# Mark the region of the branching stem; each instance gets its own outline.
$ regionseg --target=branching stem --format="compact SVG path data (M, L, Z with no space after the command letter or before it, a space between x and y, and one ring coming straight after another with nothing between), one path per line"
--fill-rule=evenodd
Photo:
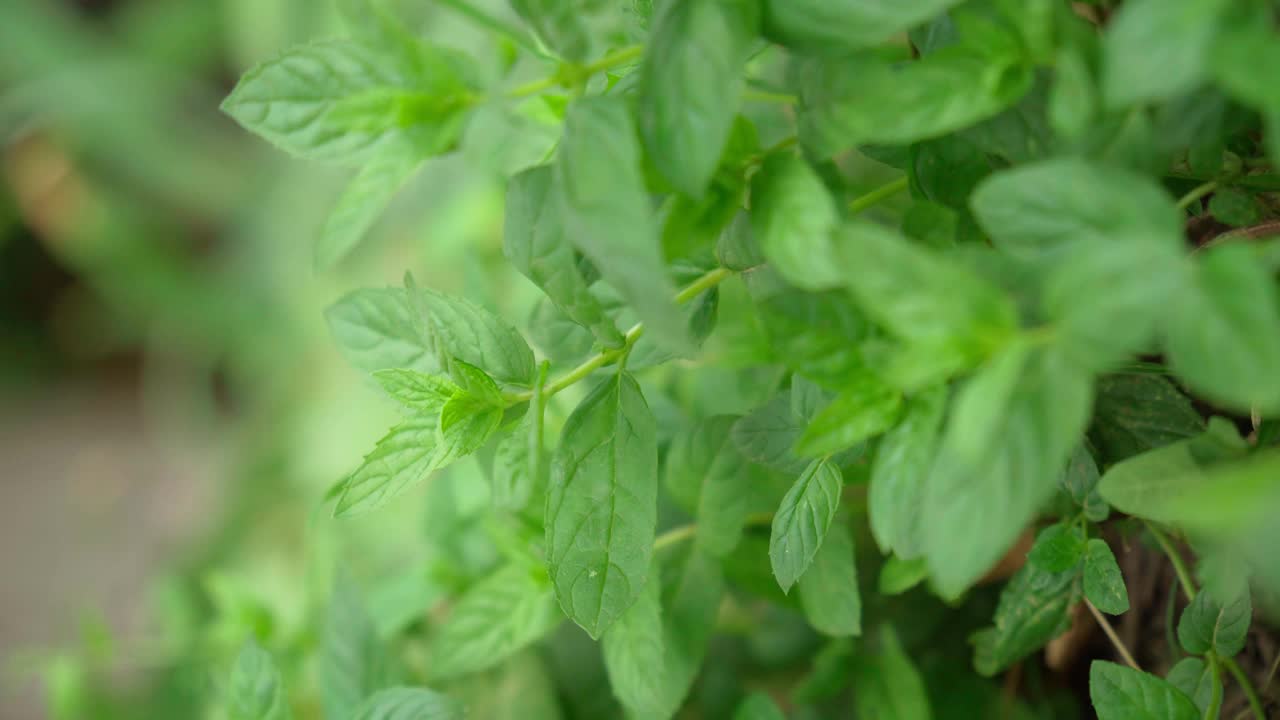
M552 396L584 379L596 370L618 360L626 355L643 334L644 330L643 323L637 323L626 333L622 347L605 349L547 385L544 391L544 399ZM716 268L698 278L674 296L674 302L682 304L715 287L734 273L726 268ZM504 397L509 406L532 399L532 390L508 394Z

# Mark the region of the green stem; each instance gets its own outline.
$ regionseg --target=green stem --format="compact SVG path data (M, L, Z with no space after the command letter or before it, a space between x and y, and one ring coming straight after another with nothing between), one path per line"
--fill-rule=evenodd
M856 214L908 188L908 178L903 176L854 199L849 204L848 209L851 214Z
M669 530L655 538L654 549L659 550L692 538L696 535L697 523L689 523ZM744 525L748 527L753 526L772 524L773 513L755 513L746 518Z
M626 333L622 347L604 349L546 386L543 393L544 399L556 394L582 380L598 369L624 357L644 333L643 323L637 323ZM705 291L715 287L733 273L725 268L717 268L701 276L674 296L674 303L679 304L687 302ZM534 396L531 390L508 394L503 397L509 406L529 400Z
M581 67L580 72L588 76L624 65L641 57L644 51L644 45L635 44L614 51L593 62Z
M510 39L521 47L533 53L540 55L544 54L530 39L527 33L480 9L463 0L438 0L440 4L445 6L465 16L476 24L491 30Z
M1189 600L1195 599L1196 589L1183 559L1173 546L1167 536L1153 524L1143 521L1147 528L1171 562L1184 592Z
M1084 603L1096 621L1126 664L1133 669L1141 671L1141 668L1107 619L1089 600L1085 598Z
M1194 203L1215 190L1220 186L1218 180L1211 180L1197 186L1180 198L1177 202L1177 207L1181 210L1185 210Z
M794 95L767 91L748 89L742 94L742 99L747 102L754 102L778 104L791 105L798 103L799 99Z
M628 63L640 57L645 49L642 45L631 45L608 54L595 61L582 66L564 65L553 74L524 84L507 91L506 96L513 98L521 98L531 96L575 81L579 82L584 81L597 73Z
M1220 717L1221 707L1223 699L1223 685L1221 671L1217 654L1210 652L1204 656L1208 662L1212 678L1211 694L1209 703L1206 709L1204 717L1212 720L1216 720Z
M690 523L667 531L657 537L654 543L654 550L660 550L669 546L691 538L696 534L697 527L697 523Z
M674 302L678 304L682 304L695 298L703 292L715 287L732 274L732 271L725 268L716 268L700 277L675 295Z
M1256 719L1261 720L1266 720L1265 710L1258 693L1241 667L1231 657L1219 657L1222 663L1235 679L1246 697Z

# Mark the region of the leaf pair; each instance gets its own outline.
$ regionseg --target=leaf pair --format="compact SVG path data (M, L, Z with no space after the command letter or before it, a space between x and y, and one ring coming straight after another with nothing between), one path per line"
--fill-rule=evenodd
M1070 627L1071 609L1080 599L1080 580L1082 576L1084 597L1104 612L1119 614L1128 610L1129 604L1127 593L1118 565L1108 545L1100 539L1086 539L1082 530L1076 525L1058 524L1041 531L1027 557L1027 564L1017 572L1002 591L992 626L975 633L971 640L975 649L975 666L979 673L989 676L996 674L1040 648Z
M343 5L355 33L354 39L320 42L294 48L246 73L221 107L241 124L296 157L363 166L337 202L322 231L314 252L317 267L328 267L349 252L426 158L449 151L459 137L476 88L466 56L422 43L382 8L371 2L347 2Z
M345 480L335 510L335 516L370 511L382 506L413 484L422 480L430 473L474 452L497 430L505 410L498 387L486 374L470 366L459 363L473 383L466 390L443 377L427 375L410 370L383 370L374 375L391 396L411 411L411 418L391 430L364 459L362 465Z

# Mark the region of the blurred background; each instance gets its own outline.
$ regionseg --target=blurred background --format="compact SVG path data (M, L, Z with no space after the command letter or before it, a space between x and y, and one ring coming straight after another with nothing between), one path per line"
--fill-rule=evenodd
M466 556L467 535L432 522L429 506L454 519L476 505L473 463L372 518L334 522L320 506L324 490L353 467L391 421L395 411L339 358L325 330L322 309L353 288L397 284L410 268L420 283L482 301L512 318L525 318L534 295L501 261L501 159L461 153L431 161L382 218L367 241L335 271L313 272L312 244L349 172L290 159L237 127L216 108L241 72L294 43L339 32L330 3L325 0L0 0L0 534L0 716L6 720L218 717L208 699L247 634L254 634L300 663L316 640L308 620L328 594L336 567L350 568L384 632L412 622L449 581L451 564ZM427 7L419 20L435 38L500 59L504 49L448 9ZM522 132L529 153L555 129ZM468 132L492 132L480 121Z

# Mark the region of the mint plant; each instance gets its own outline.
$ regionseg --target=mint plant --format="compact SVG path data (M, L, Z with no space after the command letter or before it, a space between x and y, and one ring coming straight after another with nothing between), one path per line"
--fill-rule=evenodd
M543 296L529 318L513 318L414 283L352 291L325 312L339 350L402 408L404 416L327 495L336 517L377 512L468 457L490 478L482 530L493 559L459 582L425 627L382 638L349 580L339 587L320 649L324 718L438 718L499 717L484 683L543 683L538 717L842 717L881 718L1078 716L1084 709L1062 702L1040 652L1066 634L1098 628L1111 644L1077 652L1099 718L1267 717L1273 678L1237 663L1257 618L1280 618L1280 523L1280 300L1276 288L1280 87L1263 68L1280 67L1279 7L1264 0L1132 0L1075 4L1058 0L665 0L624 4L519 0L500 10L462 0L441 2L493 33L495 47L457 48L427 42L388 3L340 0L349 37L299 46L247 73L222 107L242 125L297 158L348 165L356 172L315 244L319 269L341 261L420 166L447 152L493 153L507 171L503 255ZM1170 596L1168 633L1139 625L1139 646L1129 647L1107 618L1138 611L1120 553L1164 552L1185 597ZM598 644L580 672L610 689L602 704L561 702L531 648L552 648L568 622ZM288 718L287 684L257 645L245 647L228 687L233 718ZM765 689L735 677L722 644L739 642L800 671ZM530 118L556 125L559 138L472 132L484 120Z

